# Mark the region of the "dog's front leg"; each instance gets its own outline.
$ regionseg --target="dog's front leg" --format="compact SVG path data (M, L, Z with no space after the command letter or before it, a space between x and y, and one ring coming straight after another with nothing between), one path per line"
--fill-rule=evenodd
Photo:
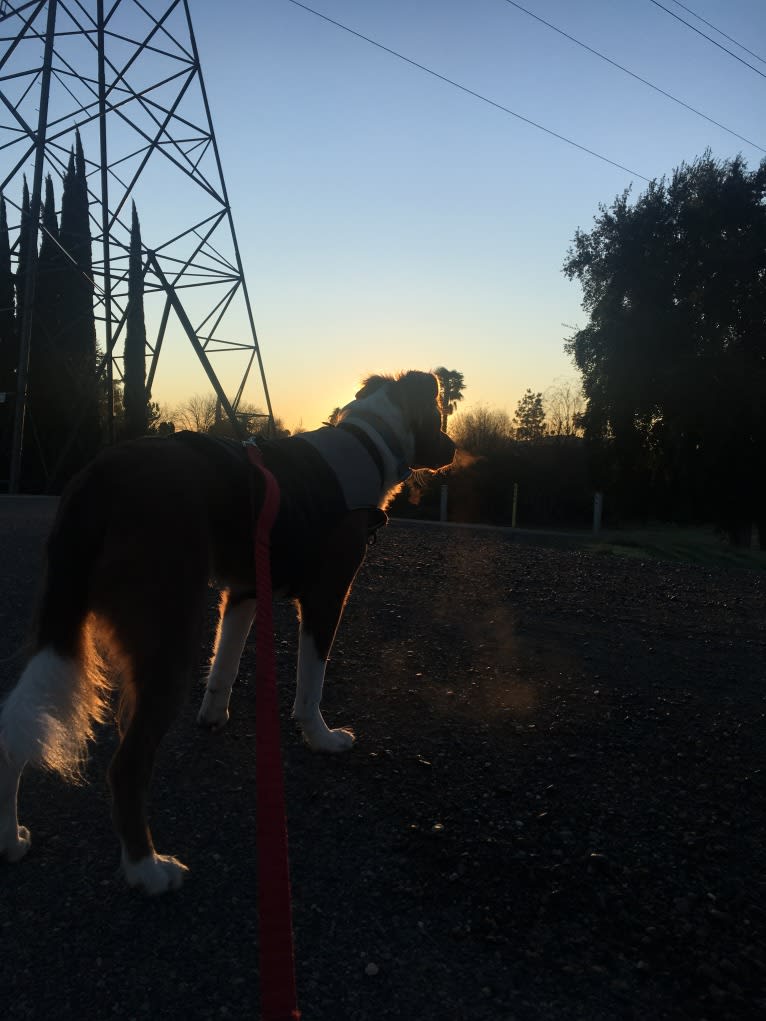
M354 742L353 732L347 728L329 729L323 717L320 708L329 647L323 655L318 647L316 635L309 630L304 619L300 624L296 697L293 709L293 716L300 725L304 738L313 751L338 752L349 750Z
M198 723L215 731L225 726L229 718L229 701L246 640L252 624L256 608L256 599L239 597L226 590L221 596L220 615L213 659L208 676L204 698L198 716Z
M341 752L350 749L354 742L354 733L347 728L329 729L320 710L326 666L336 631L354 576L364 557L367 535L367 511L352 511L328 538L320 554L314 579L299 593L300 625L296 697L292 715L300 725L305 739L312 750L326 752Z

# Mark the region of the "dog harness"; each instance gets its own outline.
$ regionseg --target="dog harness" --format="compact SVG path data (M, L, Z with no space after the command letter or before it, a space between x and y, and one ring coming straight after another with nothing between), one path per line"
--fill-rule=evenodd
M365 422L372 426L379 434L393 454L397 464L397 481L403 481L412 474L406 462L404 452L396 436L384 420L375 415L352 415L335 427L329 426L300 435L295 438L310 444L320 455L333 474L340 487L347 511L377 506L385 482L385 469L381 452L363 426Z
M411 475L402 446L390 426L378 416L367 412L353 412L336 427L326 426L314 431L274 440L259 440L257 445L265 466L277 479L281 493L280 509L272 531L271 546L287 567L304 562L316 543L317 538L349 511L364 510L368 511L368 533L370 542L374 541L377 530L387 522L387 515L377 506L383 492L385 471L382 453L363 425L374 429L396 460L398 480L402 481ZM170 442L181 442L198 450L229 470L241 472L244 459L248 471L254 470L247 464L246 447L238 441L200 433L180 432L168 438Z

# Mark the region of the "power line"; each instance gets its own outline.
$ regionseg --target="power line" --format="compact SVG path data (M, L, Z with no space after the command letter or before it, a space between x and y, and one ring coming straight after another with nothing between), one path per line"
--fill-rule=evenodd
M731 50L684 19L677 14L666 7L657 0L650 0L648 1L663 11L701 36L762 77L766 78L766 74Z
M503 112L620 170L649 183L649 178L547 127L463 85L359 32L296 0L288 0L294 5L302 9L383 51L459 90Z
M648 80L635 73L619 63L529 10L513 0L505 0L506 3L515 8L614 67L703 119L762 152L766 152L765 148L742 135L702 112Z
M673 0L677 5L722 36L758 60L762 63L766 63L766 59L762 57L728 34L710 22L679 0Z

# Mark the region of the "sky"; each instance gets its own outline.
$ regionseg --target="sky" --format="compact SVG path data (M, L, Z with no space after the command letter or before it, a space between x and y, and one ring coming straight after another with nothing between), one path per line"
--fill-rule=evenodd
M483 96L628 168L620 170L400 60L287 1L197 3L192 15L274 410L290 426L317 427L335 406L349 401L360 378L372 372L445 366L465 374L464 406L484 404L512 412L525 388L544 391L558 379L577 376L563 345L572 325L585 325L580 287L564 277L561 268L577 227L589 230L600 203L609 203L629 185L640 194L649 179L662 176L710 147L721 158L741 152L753 167L765 154L648 88L502 0L315 0L314 9ZM525 8L738 133L766 148L763 115L766 80L647 0L525 0ZM756 0L689 0L685 6L766 58L766 6ZM766 65L716 33L671 0L662 0L667 7L766 73Z
M564 349L565 338L587 322L578 285L561 272L576 229L590 230L600 203L610 203L629 186L637 196L648 184L709 148L720 158L742 154L754 168L766 150L762 113L766 91L766 5L757 0L623 0L524 0L521 6L745 138L737 138L602 60L504 0L311 0L307 6L442 76L438 78L287 0L189 0L200 60L253 311L272 407L288 427L314 428L351 397L366 374L445 366L464 373L464 407L486 405L512 412L526 388L539 392L577 373ZM191 348L167 343L152 396L168 406L209 388ZM140 214L146 228L188 216L171 186L159 178L142 192ZM254 370L243 399L263 407L262 381ZM745 65L664 11L662 5L753 65ZM606 158L601 159L510 114L509 110ZM750 54L694 16L691 10L752 50Z

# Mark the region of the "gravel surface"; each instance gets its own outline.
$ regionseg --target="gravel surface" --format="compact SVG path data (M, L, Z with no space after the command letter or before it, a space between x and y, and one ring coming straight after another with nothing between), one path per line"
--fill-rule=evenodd
M324 710L331 725L352 725L359 739L351 755L331 759L310 754L288 720L297 642L293 610L280 604L276 614L300 1004L306 1020L568 1021L747 1019L766 1017L766 916L764 758L766 739L764 575L597 555L515 541L505 533L393 524L380 535L359 575L331 661ZM258 1005L255 858L253 651L246 651L227 730L209 736L193 725L201 690L196 691L163 747L153 793L152 825L159 851L177 854L192 870L182 891L153 901L128 890L116 873L117 853L103 777L115 740L108 729L92 753L89 784L75 789L41 773L25 773L19 814L34 836L32 851L19 865L0 864L0 960L4 1018L256 1018ZM0 498L0 656L19 648L36 585L51 501ZM20 664L0 661L0 689L13 682Z

